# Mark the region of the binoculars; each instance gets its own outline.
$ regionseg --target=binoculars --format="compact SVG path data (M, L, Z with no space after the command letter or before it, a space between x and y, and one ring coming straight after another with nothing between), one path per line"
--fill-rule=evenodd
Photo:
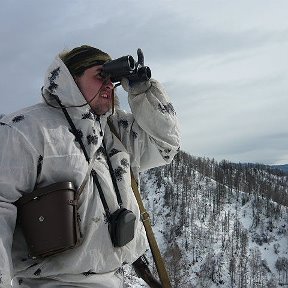
M142 50L138 48L137 52L138 56L138 62L135 62L134 58L129 55L118 58L114 60L109 61L103 64L101 74L103 78L109 77L113 83L120 82L122 78L127 78L131 84L132 83L149 80L151 77L151 71L149 67L144 65L144 56Z

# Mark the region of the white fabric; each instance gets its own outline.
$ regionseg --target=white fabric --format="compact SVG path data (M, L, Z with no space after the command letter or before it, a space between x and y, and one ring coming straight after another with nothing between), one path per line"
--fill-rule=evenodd
M119 273L109 272L111 273L106 273L94 275L88 277L83 275L62 275L60 281L56 278L58 277L34 279L36 278L29 279L27 278L22 279L22 278L13 279L13 288L65 288L71 287L76 288L76 287L81 288L122 288L124 281L123 277L123 273Z
M118 109L111 118L121 137L121 142L110 131L107 121L108 113L98 118L90 110L88 106L67 109L81 137L90 158L97 149L99 153L96 159L94 168L97 173L111 212L119 208L105 158L100 149L104 133L104 138L113 168L116 173L120 192L125 207L137 214L135 238L124 247L116 248L112 246L105 219L104 210L96 187L90 177L80 199L80 206L79 210L84 238L81 246L41 261L29 259L23 235L17 225L14 233L17 211L13 203L23 195L32 191L37 183L39 188L57 182L72 181L77 189L85 177L88 165L79 144L72 133L61 109L53 108L44 103L40 103L4 117L0 122L0 279L1 287L9 287L11 277L29 278L58 277L61 282L61 275L81 275L88 271L99 274L116 271L124 263L131 263L144 253L148 246L144 228L140 220L138 207L130 185L130 165L135 175L144 170L171 162L179 147L179 132L175 112L163 89L157 81L149 80L148 90L135 93L137 86L133 87L133 93L128 94L132 115ZM50 104L57 105L49 93L57 95L65 106L79 105L85 102L83 97L68 70L58 56L49 68L45 81L44 94Z

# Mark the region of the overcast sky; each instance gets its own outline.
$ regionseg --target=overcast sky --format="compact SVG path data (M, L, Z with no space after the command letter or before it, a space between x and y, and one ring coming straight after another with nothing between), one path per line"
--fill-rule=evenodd
M143 48L146 64L152 69L152 77L160 80L169 93L178 115L182 133L182 150L196 156L214 158L218 161L225 159L234 162L255 162L267 164L288 164L288 31L288 0L225 0L221 1L213 0L149 0L143 1L121 0L117 1L79 0L1 0L0 19L0 70L1 106L0 113L6 114L41 101L40 90L46 70L58 52L84 44L92 45L107 52L114 58L129 54L136 57L137 47ZM127 102L124 95L120 92L122 105L126 108Z

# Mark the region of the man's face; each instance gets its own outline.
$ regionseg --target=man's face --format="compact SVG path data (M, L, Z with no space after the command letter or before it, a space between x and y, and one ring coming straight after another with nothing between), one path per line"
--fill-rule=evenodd
M109 111L112 107L113 83L109 80L104 83L104 79L100 75L102 65L97 65L99 66L94 66L85 70L83 74L79 77L75 77L75 81L83 95L86 100L97 115L102 115Z

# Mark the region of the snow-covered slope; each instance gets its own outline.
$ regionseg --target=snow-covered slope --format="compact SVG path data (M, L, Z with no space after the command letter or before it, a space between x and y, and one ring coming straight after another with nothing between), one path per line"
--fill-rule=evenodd
M174 287L280 287L284 284L288 285L288 208L267 198L262 194L248 193L223 184L196 171L195 166L179 157L178 162L165 167L154 169L142 174L141 187L147 210L149 211L158 243L166 262L170 277ZM148 287L141 281L127 268L126 274L130 274L126 281L126 287ZM262 175L271 181L266 172L261 171ZM273 176L277 182L281 176ZM150 263L152 263L151 256L148 252Z

